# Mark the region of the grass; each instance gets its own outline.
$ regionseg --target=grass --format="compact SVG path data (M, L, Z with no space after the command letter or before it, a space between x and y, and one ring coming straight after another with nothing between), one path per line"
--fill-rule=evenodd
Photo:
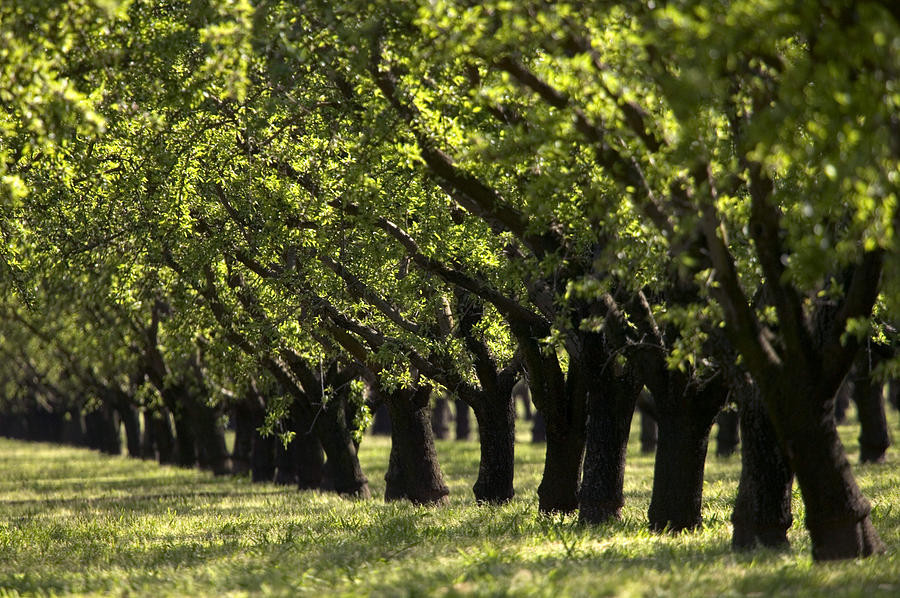
M541 448L523 442L517 446L516 499L502 507L475 506L470 489L477 471L477 444L440 441L438 449L452 499L448 506L436 509L371 501L346 501L331 495L260 485L118 457L106 457L84 450L0 440L0 597L24 595L171 596L317 595L340 596L680 596L900 596L900 458L893 447L885 465L855 466L858 481L873 504L873 521L889 547L887 555L856 561L813 565L802 521L802 505L795 491L791 552L730 552L730 511L739 473L739 459L709 458L704 493L704 526L700 531L673 536L652 534L645 530L653 466L652 457L630 453L626 483L626 507L621 521L598 527L582 527L571 517L541 517L536 510L536 493L543 457ZM360 455L375 495L381 494L389 444L385 439L367 438ZM856 427L841 428L851 459L857 456ZM897 415L891 412L891 430L898 430Z

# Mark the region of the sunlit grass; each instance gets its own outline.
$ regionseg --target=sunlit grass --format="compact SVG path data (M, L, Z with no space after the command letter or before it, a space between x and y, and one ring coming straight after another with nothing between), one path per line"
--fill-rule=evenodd
M653 462L632 444L626 481L626 504L621 521L597 527L580 527L572 517L539 517L535 497L543 460L542 447L528 444L523 429L517 449L516 499L502 507L475 506L470 489L477 472L478 446L473 442L440 441L438 449L452 499L447 507L433 509L372 501L343 500L331 495L261 485L128 459L104 457L90 451L0 440L0 596L69 594L106 595L367 595L402 596L461 595L570 596L708 596L719 595L900 596L900 458L893 447L885 465L854 466L859 481L872 503L874 523L889 546L888 555L854 562L813 565L802 521L802 506L795 492L791 552L757 551L738 555L730 551L730 512L739 473L739 458L709 458L704 493L704 527L696 532L674 536L650 534L646 528ZM383 438L366 438L360 457L376 497L382 495L389 443ZM842 434L854 463L857 459L856 426L842 427ZM898 429L896 413L890 413L892 432Z

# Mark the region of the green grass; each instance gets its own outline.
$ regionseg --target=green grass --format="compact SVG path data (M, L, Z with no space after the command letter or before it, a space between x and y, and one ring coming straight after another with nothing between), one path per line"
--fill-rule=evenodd
M537 514L535 493L542 465L542 448L520 443L517 448L516 499L502 507L475 506L470 489L477 471L477 444L441 441L438 448L452 499L448 506L435 509L370 501L349 501L325 494L288 490L128 459L106 457L84 450L0 440L0 596L73 594L113 596L371 595L388 596L693 596L900 596L900 458L893 447L886 465L854 467L860 483L873 504L873 521L890 548L886 555L859 561L814 565L802 523L802 506L795 492L791 552L730 552L730 510L739 472L739 459L708 459L704 501L704 528L677 536L651 534L645 529L652 474L652 457L629 454L624 518L600 527L581 527L570 517L543 518ZM375 495L381 495L389 445L385 439L367 438L360 454ZM851 457L856 460L855 426L841 428ZM896 414L891 414L892 431L899 429Z

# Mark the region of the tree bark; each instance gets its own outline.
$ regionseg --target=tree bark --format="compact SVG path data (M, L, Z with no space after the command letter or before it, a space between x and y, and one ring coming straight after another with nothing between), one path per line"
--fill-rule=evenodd
M761 401L757 386L749 380L741 380L735 390L738 397L740 426L743 443L741 454L742 470L732 517L733 528L732 547L736 550L750 550L758 545L779 549L788 547L787 532L792 523L791 504L791 494L793 475L779 447L775 430Z
M480 456L478 477L473 487L474 496L479 503L502 504L508 502L514 495L515 401L511 393L512 379L499 382L496 396L485 397L483 404L477 405L474 411L478 427L480 447Z
M346 395L336 391L327 404L321 406L318 413L314 416L316 423L314 428L328 459L329 469L332 474L335 490L338 494L362 498L370 498L371 494L367 479L363 473L358 458L357 449L346 421Z
M450 438L450 426L451 414L448 399L442 394L434 398L434 404L432 409L431 422L434 439L446 440Z
M610 375L604 376L602 391L596 388L589 393L584 474L580 494L579 518L582 522L596 524L621 517L621 510L624 505L624 495L623 490L626 454L631 422L638 396L642 385L631 376L625 374L620 376Z
M431 387L426 385L413 389L402 389L384 394L392 422L392 441L388 471L385 477L386 484L385 501L408 500L415 504L437 505L446 503L449 490L444 483L435 448L430 416L429 401Z
M740 437L739 414L737 410L731 409L725 409L719 413L715 420L718 427L716 438L716 455L719 457L729 457L735 453L740 443Z
M824 389L797 376L791 376L789 381L782 381L783 386L770 387L766 405L770 413L776 413L773 421L785 446L785 452L798 480L806 508L806 525L812 541L814 559L819 561L845 559L866 556L883 551L884 546L870 521L870 506L857 485L838 434L833 414L833 396L822 396Z
M463 441L471 439L471 410L468 404L461 399L454 400L455 410L455 439Z
M703 479L709 436L713 417L689 412L677 413L662 413L658 422L659 441L656 453L651 501L648 516L651 529L655 531L667 530L673 532L698 528L702 522L701 512Z
M883 463L885 459L885 454L891 443L888 428L885 411L883 385L873 380L871 374L870 359L878 359L868 351L861 351L855 365L854 388L853 399L856 404L860 426L859 442L860 446L860 463Z
M655 407L652 403L652 399L647 391L645 390L639 394L637 405L640 412L640 438L641 452L645 454L653 453L656 450L658 442L658 435L657 422L655 412Z

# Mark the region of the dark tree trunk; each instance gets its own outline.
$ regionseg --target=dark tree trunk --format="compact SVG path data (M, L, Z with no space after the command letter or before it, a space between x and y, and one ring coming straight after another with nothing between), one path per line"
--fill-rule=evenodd
M408 500L416 504L444 504L450 491L444 483L436 453L428 403L431 392L430 386L422 386L414 390L403 389L384 394L390 413L392 424L392 441L389 466L386 479L385 501Z
M859 441L860 447L860 463L884 463L885 454L890 444L890 439L885 411L883 385L873 380L871 375L872 367L877 364L879 357L873 350L861 351L856 361L854 381L854 388L853 399L857 407L860 429Z
M701 513L703 478L709 435L714 417L689 412L671 413L661 412L658 427L659 436L655 462L652 493L648 516L651 529L655 531L669 530L673 532L698 528L702 521Z
M390 436L392 429L389 410L385 402L380 401L373 415L373 421L371 429L371 434L378 435Z
M460 441L469 440L471 436L471 410L468 404L461 399L454 400L455 410L455 439Z
M119 423L116 413L109 407L105 405L85 415L86 430L89 446L106 454L115 455L121 454L121 439L119 431Z
M325 475L325 456L320 440L312 431L313 421L305 416L305 411L295 404L291 409L296 434L292 444L296 445L295 454L297 461L297 487L301 490L319 489L323 487Z
M442 393L434 398L434 405L432 409L431 424L434 438L442 440L446 440L450 438L450 433L451 413L448 399Z
M737 410L733 409L725 409L717 415L716 421L718 428L716 438L716 455L719 457L730 457L735 453L740 443L739 422L739 414Z
M163 408L151 412L153 436L157 456L159 464L175 464L177 459L176 444L177 444L173 429L170 415L167 409Z
M580 492L579 520L583 522L594 524L620 518L624 500L623 490L626 455L631 422L641 385L630 375L615 376L611 374L603 376L601 388L592 389L588 398L588 416L586 430L586 444L583 481Z
M195 426L195 434L198 463L199 467L212 472L216 475L223 475L231 472L231 468L225 439L224 428L218 410L205 404L202 399L194 397L192 407L196 414L192 419Z
M68 445L77 446L84 446L86 442L84 418L79 411L70 411L64 416L61 442Z
M187 409L184 405L172 405L176 442L176 464L185 468L191 468L197 465L196 441L194 433L194 427L191 422L189 413Z
M246 398L233 406L232 414L235 436L231 458L233 474L242 475L250 471L255 419L251 412L253 408Z
M276 468L275 472L274 483L278 485L289 486L293 486L297 484L298 477L299 457L298 444L295 437L286 445L281 437L275 439L275 460Z
M543 416L539 411L535 411L532 418L532 443L537 444L547 443L547 438L546 423Z
M538 489L539 509L543 514L556 512L569 513L577 510L585 444L584 431L560 426L548 425L544 469L542 479Z
M357 449L346 420L346 390L340 392L336 391L327 404L322 406L318 415L315 419L315 431L327 456L330 472L333 476L334 488L338 494L363 498L371 498L367 479L363 473L358 458Z
M791 494L793 475L779 447L775 430L761 401L758 389L750 380L737 380L734 389L738 397L740 429L743 438L741 475L732 517L733 529L732 545L735 550L750 550L758 545L779 549L788 547L787 532L792 523L791 504Z
M639 395L637 404L640 412L640 438L641 452L645 454L653 453L657 449L658 438L657 419L652 399L647 391L643 390Z
M141 442L140 415L136 406L130 402L125 404L118 404L117 410L125 430L127 450L130 457L139 458L142 456Z
M852 381L848 378L840 387L837 393L834 403L834 419L839 424L845 424L847 420L846 412L851 403L851 398L854 393L854 386Z
M515 424L516 406L512 391L514 380L510 373L498 376L495 396L485 395L480 403L476 405L474 411L478 427L480 446L480 457L478 477L473 487L474 496L479 503L501 504L509 501L514 495L514 470Z
M512 391L514 403L518 401L522 401L524 420L529 421L533 418L531 395L527 382L523 379L519 379L514 386Z
M802 492L806 511L806 525L812 541L814 559L819 561L855 558L883 551L884 547L870 520L870 506L857 485L838 434L833 414L833 396L823 395L828 390L819 387L820 375L814 379L797 372L781 381L768 381L769 387L763 389L765 403L782 440L788 460L795 473Z
M274 478L276 467L275 455L276 447L276 442L281 442L273 435L264 436L258 429L258 426L254 426L251 451L251 479L253 483L272 482Z

